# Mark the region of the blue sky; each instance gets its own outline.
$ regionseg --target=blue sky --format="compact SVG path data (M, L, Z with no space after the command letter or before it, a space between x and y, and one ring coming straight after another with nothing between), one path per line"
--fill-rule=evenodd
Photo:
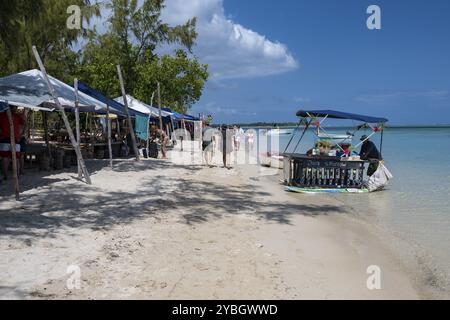
M199 17L199 40L195 53L201 60L210 64L212 75L201 100L192 110L191 114L212 113L216 123L251 122L262 121L273 122L296 121L295 112L302 108L329 108L372 115L387 116L394 124L421 124L450 123L450 20L448 16L450 1L442 0L425 1L421 0L370 1L360 0L281 0L276 2L257 0L189 0L190 6L183 0L167 0L168 9L165 18L170 22L175 23L193 14ZM382 12L382 30L368 30L366 26L367 7L372 4L380 5Z

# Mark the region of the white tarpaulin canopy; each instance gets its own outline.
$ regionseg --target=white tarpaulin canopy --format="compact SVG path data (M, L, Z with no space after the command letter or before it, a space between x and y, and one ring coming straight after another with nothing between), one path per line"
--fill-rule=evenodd
M127 95L127 99L128 105L129 108L142 113L149 115L153 117L159 117L159 109L148 105L145 103L140 101L129 95ZM172 114L166 111L161 110L162 117L170 117ZM119 97L114 100L122 104L124 104L124 102L123 97Z
M50 111L56 109L56 104L48 89L45 79L41 71L35 69L8 76L0 79L0 100L5 101L12 105L28 108L45 108ZM59 80L50 76L48 76L59 98L61 104L64 108L69 109L75 108L75 89ZM85 112L105 112L107 108L105 104L79 91L79 103L80 111Z

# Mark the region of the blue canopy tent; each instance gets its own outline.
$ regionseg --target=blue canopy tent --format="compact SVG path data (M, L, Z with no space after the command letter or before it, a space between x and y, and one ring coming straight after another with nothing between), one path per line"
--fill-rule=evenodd
M174 111L169 108L162 108L162 110L168 112L172 114L172 117L176 120L194 121L200 121L200 119L186 114L182 114Z
M184 114L186 115L184 115L185 119L185 120L192 121L200 121L200 119L196 117Z
M4 112L8 107L8 104L5 102L0 101L0 112Z
M122 104L112 99L105 96L98 91L92 88L83 82L78 82L78 90L102 102L107 105L109 105L111 109L110 112L119 116L125 116L126 112L125 111L125 106ZM143 113L129 108L129 113L131 117L141 116L142 117L148 117L148 114Z

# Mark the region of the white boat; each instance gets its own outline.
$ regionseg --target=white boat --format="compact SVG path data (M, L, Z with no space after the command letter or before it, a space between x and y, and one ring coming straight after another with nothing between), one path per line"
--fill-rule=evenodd
M284 165L284 157L278 154L262 153L260 157L261 165L265 167L270 167L278 169L283 169Z
M267 132L267 135L290 135L294 132L293 131L292 129L282 129L276 128L278 129L272 129Z

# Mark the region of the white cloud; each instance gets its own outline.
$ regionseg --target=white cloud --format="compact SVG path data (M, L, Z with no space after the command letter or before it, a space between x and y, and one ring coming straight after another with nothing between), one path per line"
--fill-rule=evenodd
M195 54L200 58L202 62L210 65L210 71L213 78L223 79L257 77L266 76L288 72L298 68L298 64L285 45L278 42L269 41L266 37L239 24L226 17L222 0L166 0L166 6L162 16L162 20L172 25L181 24L193 17L197 17L197 31L199 35L195 49Z

